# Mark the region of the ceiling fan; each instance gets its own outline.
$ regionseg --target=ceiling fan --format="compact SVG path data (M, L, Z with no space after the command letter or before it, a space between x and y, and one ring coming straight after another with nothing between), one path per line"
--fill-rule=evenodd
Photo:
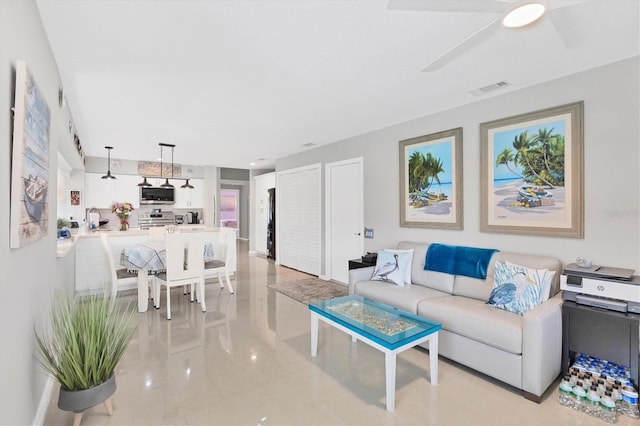
M534 23L547 14L550 19L551 27L556 31L562 40L566 40L562 33L568 27L555 24L553 15L556 10L581 3L586 0L565 0L561 1L529 0L525 1L519 0L431 0L427 1L421 0L388 0L388 9L397 10L409 10L435 12L474 13L495 14L496 16L489 22L480 28L472 32L428 63L422 71L429 72L436 71L476 45L480 43L495 31L506 30L524 31L528 25ZM534 14L532 20L524 21L514 24L510 21L515 15L516 20L528 12L538 12Z

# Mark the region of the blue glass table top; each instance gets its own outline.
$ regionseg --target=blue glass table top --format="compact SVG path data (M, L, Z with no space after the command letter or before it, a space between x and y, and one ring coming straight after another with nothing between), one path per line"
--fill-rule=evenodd
M314 312L368 338L389 349L395 349L416 340L441 330L442 325L382 303L378 302L355 295L341 297L312 303L308 305L309 309Z

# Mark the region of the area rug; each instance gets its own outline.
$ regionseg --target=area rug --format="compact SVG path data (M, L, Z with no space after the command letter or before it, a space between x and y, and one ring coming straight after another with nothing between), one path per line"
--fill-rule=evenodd
M302 280L292 281L269 285L268 287L273 289L304 304L308 304L314 302L348 295L348 288L344 285L339 284L331 281L326 281L316 278L308 278Z

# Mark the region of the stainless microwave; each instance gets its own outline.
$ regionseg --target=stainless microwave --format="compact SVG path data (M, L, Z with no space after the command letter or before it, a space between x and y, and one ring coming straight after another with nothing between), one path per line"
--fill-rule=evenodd
M140 204L142 205L175 204L175 188L153 187L140 187Z

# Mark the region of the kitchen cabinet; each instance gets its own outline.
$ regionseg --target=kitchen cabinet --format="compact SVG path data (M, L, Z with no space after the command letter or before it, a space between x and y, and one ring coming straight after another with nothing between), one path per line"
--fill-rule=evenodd
M195 208L204 208L204 179L190 179L189 182L194 188L183 188L179 187L184 183L174 183L175 187L176 200L174 208L178 209ZM174 182L180 182L179 180Z
M110 179L101 179L102 174L92 173L85 173L85 196L84 204L86 209L95 208L110 208L116 197L116 180Z
M139 188L137 185L143 178L133 175L117 175L115 179L102 179L102 174L92 173L85 173L85 200L84 202L85 208L111 208L114 201L123 202L129 202L133 204L134 208L139 208Z
M118 175L116 185L115 201L122 202L131 202L136 210L140 207L140 199L138 183L142 182L142 177L135 175Z

